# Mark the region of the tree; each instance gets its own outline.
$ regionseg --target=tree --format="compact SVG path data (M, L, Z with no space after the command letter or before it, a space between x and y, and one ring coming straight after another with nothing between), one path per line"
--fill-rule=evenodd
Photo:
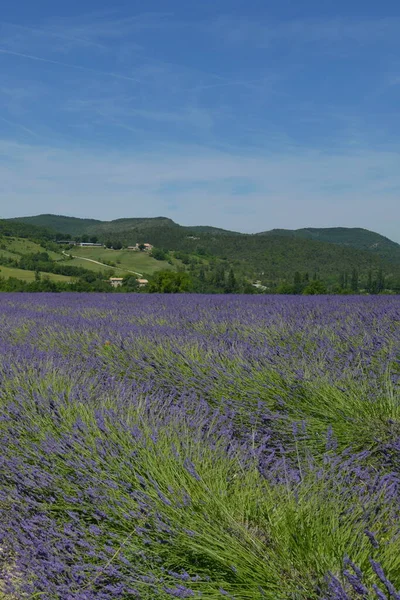
M94 235L90 237L90 242L94 244L96 244L98 241L98 237L95 235Z
M216 286L219 287L223 287L225 283L225 271L223 266L221 265L217 265L214 276L214 281Z
M111 240L107 240L105 243L106 248L111 249L113 245Z
M181 293L190 291L192 287L192 282L189 276L186 272L158 271L153 277L149 284L148 289L149 293Z
M167 255L164 250L156 248L153 248L151 255L154 259L161 261L165 260L167 259Z
M382 292L384 290L385 286L385 277L382 268L380 268L378 272L376 284L376 291L378 294Z
M296 271L294 275L294 280L293 293L298 294L300 294L302 290L302 280L300 272Z
M277 287L276 292L278 294L293 294L294 292L294 286L291 284L287 282L283 282Z
M234 272L232 268L229 271L227 281L225 288L226 293L233 293L235 292L237 288L237 284Z
M303 293L305 295L315 295L326 294L326 288L324 284L324 283L319 280L313 280L304 288Z
M352 272L351 279L351 290L353 293L357 293L359 288L359 277L357 269L354 268Z
M145 243L142 243L138 245L138 247L140 251L144 251L146 247L144 244Z
M371 293L373 292L373 288L372 273L371 268L368 272L367 289L368 292Z
M125 276L122 283L122 287L127 291L131 292L135 292L139 291L140 286L136 277L132 275L127 275L129 276Z

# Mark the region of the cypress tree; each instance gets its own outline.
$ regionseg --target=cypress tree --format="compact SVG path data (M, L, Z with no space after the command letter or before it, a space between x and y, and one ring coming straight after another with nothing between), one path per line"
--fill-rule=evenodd
M233 269L231 268L228 274L227 283L225 288L227 293L232 293L236 290L237 286L237 284Z
M351 281L351 288L352 292L356 293L358 291L359 287L359 277L357 269L354 268L352 272Z

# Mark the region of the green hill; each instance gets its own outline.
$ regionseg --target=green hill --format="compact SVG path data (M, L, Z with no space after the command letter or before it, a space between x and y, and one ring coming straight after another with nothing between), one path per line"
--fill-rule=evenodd
M76 291L110 291L107 279L111 276L125 277L129 276L146 278L158 271L175 271L182 266L181 261L173 256L165 256L165 260L156 259L147 252L137 252L124 249L117 250L101 247L87 247L60 245L56 240L68 235L65 231L61 234L40 225L35 225L30 222L26 223L19 220L0 220L0 291L43 291L51 291L45 281L68 285L65 289L76 289ZM23 284L35 284L29 288L18 287L18 280ZM45 218L44 222L50 223L51 219ZM72 224L80 219L72 219Z
M186 227L195 234L206 233L208 233L218 235L246 235L239 232L232 231L214 227L208 226L188 226L190 227Z
M206 226L182 226L165 217L145 218L128 218L106 221L51 215L39 215L35 217L24 217L6 221L8 227L30 227L33 233L39 226L46 236L53 227L53 239L62 234L82 239L97 237L100 242L121 250L104 250L103 254L111 257L115 267L151 274L158 270L186 268L194 279L225 281L229 270L233 270L236 276L249 284L257 280L271 292L283 285L292 285L294 281L316 279L320 281L331 290L342 288L349 289L351 276L358 278L354 288L373 289L372 281L382 280L376 289L384 287L395 290L400 289L400 245L377 233L359 228L311 228L295 230L276 229L255 234L244 234ZM147 242L166 253L165 260L156 261L147 255L125 252L124 247ZM101 251L78 249L77 253L83 258L83 254L100 256ZM153 262L145 267L143 260ZM216 283L212 290L219 289Z
M379 256L391 262L400 262L400 245L377 233L361 228L352 228L336 227L334 228L306 228L295 230L275 229L270 231L262 232L255 235L262 236L276 236L295 237L325 242L337 245L350 247L366 251Z
M175 270L180 261L174 260L172 265L162 260L160 261L155 259L146 252L137 252L125 249L117 250L100 247L77 247L68 250L75 258L67 264L82 266L88 269L98 271L105 270L102 266L96 263L102 263L108 265L116 270L122 276L132 272L138 273L141 275L150 275L159 270ZM93 260L98 262L89 262L89 260Z
M155 227L164 226L172 226L176 225L172 220L164 217L148 218L123 218L110 221L102 221L94 219L83 219L58 215L45 214L36 216L24 217L20 217L8 220L17 223L44 227L63 234L70 234L72 237L86 235L108 235L129 229L134 229L138 228L142 230Z
M54 230L48 228L47 226L40 224L40 218L38 224L31 223L30 221L25 222L23 219L0 219L0 237L4 236L5 237L15 236L21 238L27 238L41 240L49 240L54 239Z
M32 226L39 227L65 234L71 234L72 236L84 234L89 228L102 223L101 221L93 219L83 219L72 217L48 214L26 217L20 217L7 220L9 223L30 225Z

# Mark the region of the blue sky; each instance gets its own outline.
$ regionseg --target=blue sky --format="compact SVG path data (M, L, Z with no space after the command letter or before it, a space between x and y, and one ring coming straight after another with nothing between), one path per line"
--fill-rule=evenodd
M400 242L400 3L396 0L334 0L200 0L93 1L3 0L0 21L0 217L7 217L47 212L105 219L134 216L167 216L182 224L209 224L251 233L276 227L293 228L312 226L360 226L378 231Z

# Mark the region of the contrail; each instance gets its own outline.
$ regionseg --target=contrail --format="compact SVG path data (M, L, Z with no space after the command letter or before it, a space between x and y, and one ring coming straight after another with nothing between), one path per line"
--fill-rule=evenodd
M13 122L9 120L2 116L0 116L0 120L1 120L9 125L17 127L23 130L33 136L38 137L38 134L21 124L19 123Z
M107 47L105 46L93 41L80 38L42 29L30 27L9 22L3 20L0 24L7 26L24 30L39 34L43 36L51 37L55 37L61 39L74 42L78 42L89 45L104 49Z
M9 50L0 48L0 53L27 59L35 61L47 63L85 71L95 73L112 77L117 79L129 81L137 83L141 83L140 80L130 77L111 72L105 72L94 69L87 67L44 58L33 55L16 52Z

